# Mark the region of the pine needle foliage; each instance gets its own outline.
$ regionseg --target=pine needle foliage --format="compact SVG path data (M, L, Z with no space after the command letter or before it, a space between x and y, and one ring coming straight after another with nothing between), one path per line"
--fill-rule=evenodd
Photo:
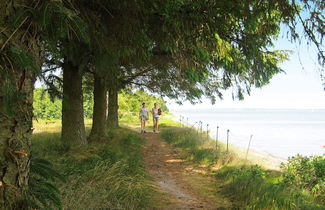
M50 52L54 55L60 53L59 44L59 40L66 39L64 40L77 39L87 42L88 38L85 25L82 19L78 16L78 12L67 2L46 0L44 1L26 0L19 3L15 1L7 2L0 7L2 12L9 17L0 20L1 25L0 40L0 68L1 78L5 84L1 94L7 107L7 113L10 114L10 106L13 97L20 97L21 91L17 90L17 85L15 81L17 78L13 76L20 72L27 71L32 73L33 77L41 75L41 66L44 60L44 50L48 53Z

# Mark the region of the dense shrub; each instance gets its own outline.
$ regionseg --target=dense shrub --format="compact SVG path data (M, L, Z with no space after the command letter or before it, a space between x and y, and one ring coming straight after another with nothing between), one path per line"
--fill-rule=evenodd
M284 176L283 182L290 186L298 188L307 190L311 192L320 199L324 202L325 200L325 155L321 156L314 156L306 157L299 155L289 158L287 163L284 163L280 166L283 171L283 178Z
M52 100L47 92L44 92L44 89L38 88L37 87L34 91L34 100L33 104L34 110L34 116L38 119L44 119L48 120L55 119L59 119L61 118L61 114L62 106L61 100L57 99Z

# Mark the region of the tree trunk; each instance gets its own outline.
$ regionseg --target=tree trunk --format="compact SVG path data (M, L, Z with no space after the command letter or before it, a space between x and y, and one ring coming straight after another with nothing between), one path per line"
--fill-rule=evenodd
M9 69L0 74L0 157L0 209L27 209L26 198L28 190L28 183L30 159L31 158L30 151L32 128L33 106L32 108L33 98L33 94L34 76L32 72L24 70L13 70Z
M108 93L109 91L108 104L108 109L107 124L108 128L116 128L119 126L118 117L118 91L116 87L111 87L113 88L109 88Z
M94 80L94 98L93 117L93 121L91 133L89 137L90 142L91 141L99 140L102 138L106 136L106 120L107 100L106 87L103 80L97 75L95 73Z
M82 86L82 73L79 72L78 66L74 65L72 62L65 58L63 66L63 89L62 112L62 128L61 139L64 143L68 144L73 143L83 144L87 144L84 121L83 99Z
M107 120L107 127L110 128L116 128L119 126L118 121L118 89L117 85L118 83L116 73L112 73L110 78L108 86L108 101Z

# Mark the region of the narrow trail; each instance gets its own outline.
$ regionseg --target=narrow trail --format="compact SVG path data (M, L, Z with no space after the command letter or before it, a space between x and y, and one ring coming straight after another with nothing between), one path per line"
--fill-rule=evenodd
M217 207L214 202L199 195L187 181L189 176L193 176L195 172L189 163L182 160L174 149L160 138L158 134L152 133L147 133L143 135L147 140L147 143L144 150L144 159L147 170L154 180L156 187L162 192L168 195L170 203L166 206L159 208L160 209L225 209L225 207Z

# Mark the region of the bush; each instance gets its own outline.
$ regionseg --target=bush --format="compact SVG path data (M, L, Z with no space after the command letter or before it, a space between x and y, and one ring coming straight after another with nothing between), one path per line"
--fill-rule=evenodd
M290 186L310 191L312 193L318 198L324 202L325 202L325 156L314 156L306 157L298 155L288 159L288 162L281 164L281 168L283 171L283 182L289 186Z
M41 88L36 88L34 91L34 100L33 104L34 110L34 116L38 119L47 119L45 120L59 119L61 118L61 114L62 106L61 100L57 99L52 100L47 92L44 92L45 90Z

